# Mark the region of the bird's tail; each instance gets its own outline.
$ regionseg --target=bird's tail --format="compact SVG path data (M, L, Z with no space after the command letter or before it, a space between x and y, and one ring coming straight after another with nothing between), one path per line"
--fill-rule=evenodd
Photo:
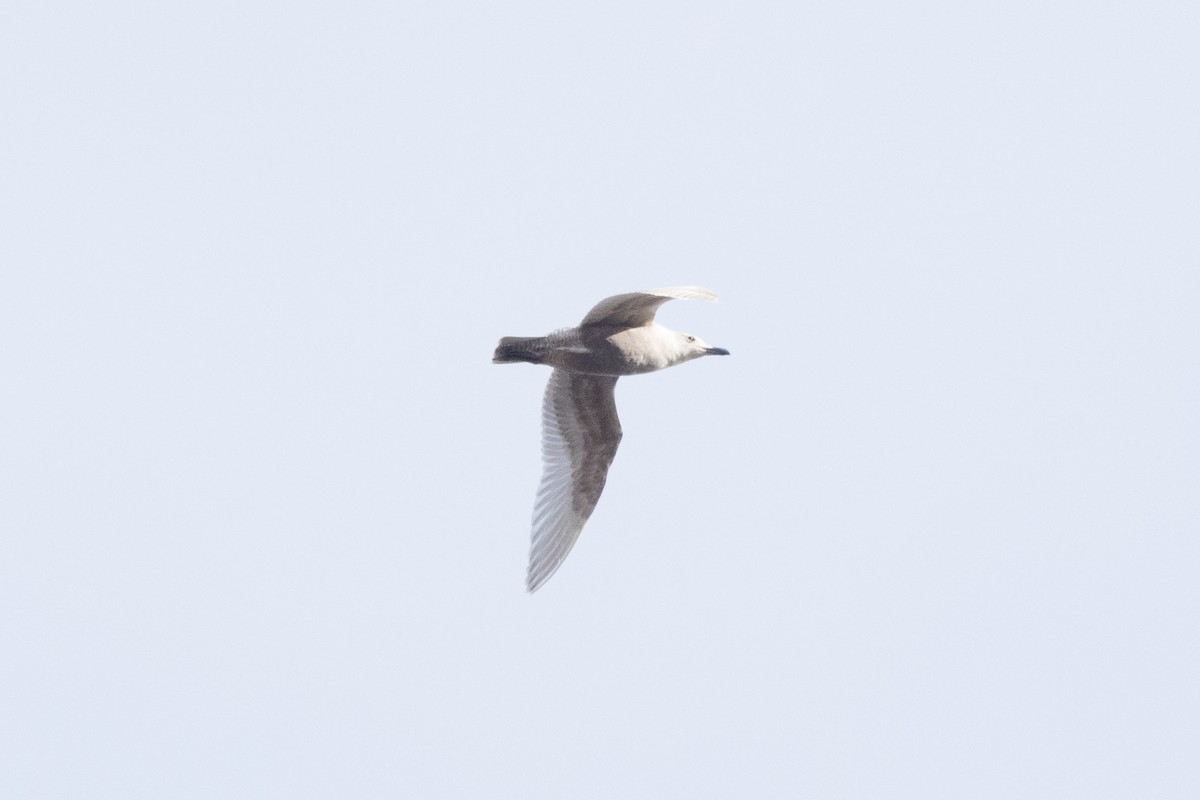
M502 337L493 355L493 363L515 363L519 362L540 363L546 351L546 337Z

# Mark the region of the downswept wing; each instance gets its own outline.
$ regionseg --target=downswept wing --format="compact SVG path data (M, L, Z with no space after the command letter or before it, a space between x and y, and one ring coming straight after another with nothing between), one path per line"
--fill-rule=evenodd
M544 395L542 446L544 470L537 493L533 516L530 556L527 577L527 590L533 592L548 580L566 558L599 499L622 435L614 398L615 377L578 374L554 369Z
M670 299L679 299L715 301L717 296L712 291L699 287L670 287L638 292L622 294L610 297L602 301L589 311L580 324L580 328L592 325L608 325L620 327L639 327L651 324L658 308Z

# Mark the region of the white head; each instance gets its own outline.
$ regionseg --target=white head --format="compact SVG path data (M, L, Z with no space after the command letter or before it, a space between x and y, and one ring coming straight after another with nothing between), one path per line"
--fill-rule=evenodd
M683 333L673 332L676 339L676 352L671 363L679 363L708 355L730 355L729 350L710 346L694 335Z

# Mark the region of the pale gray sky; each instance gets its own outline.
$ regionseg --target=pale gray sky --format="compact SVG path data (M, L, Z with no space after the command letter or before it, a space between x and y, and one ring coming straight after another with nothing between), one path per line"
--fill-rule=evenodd
M1195 3L603 3L350 3L8 3L0 27L0 376L0 796L18 798L1016 798L1200 797L1200 314L1200 14ZM719 304L669 303L659 319L734 353L617 384L625 435L603 499L567 564L535 597L523 591L545 369L490 364L496 339L572 325L603 296L677 283L714 288Z

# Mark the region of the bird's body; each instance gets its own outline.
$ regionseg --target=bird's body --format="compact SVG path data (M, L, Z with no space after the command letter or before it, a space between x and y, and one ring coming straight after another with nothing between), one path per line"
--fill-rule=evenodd
M661 325L654 323L648 326L629 328L604 325L564 329L542 337L506 337L498 348L496 362L524 361L547 365L575 373L618 377L655 371L685 360L688 348L682 347L678 336Z
M527 587L532 593L548 579L567 556L598 500L622 435L613 393L617 377L655 371L706 355L728 355L728 351L706 345L694 336L675 332L653 322L657 308L671 298L716 300L714 293L697 287L675 287L613 296L596 305L576 328L561 329L543 337L502 337L493 357L493 363L526 362L554 367L543 401L543 459L546 464L535 504Z

